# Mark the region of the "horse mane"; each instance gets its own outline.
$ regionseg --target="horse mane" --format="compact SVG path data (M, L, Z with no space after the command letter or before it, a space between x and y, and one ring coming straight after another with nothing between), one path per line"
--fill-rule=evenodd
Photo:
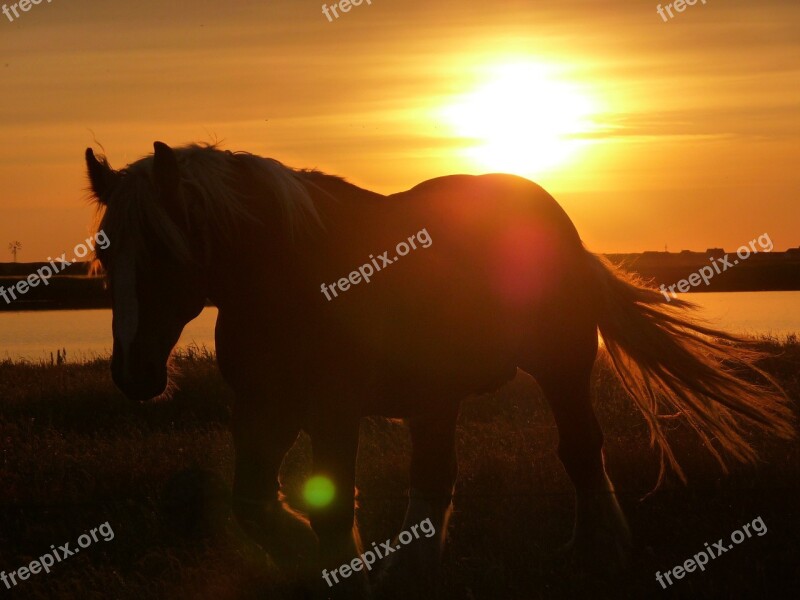
M183 188L191 191L205 217L206 228L204 232L206 247L213 241L233 242L237 239L242 223L264 223L248 206L269 208L269 212L280 212L284 229L292 241L297 235L324 228L320 215L309 191L309 186L325 193L315 182L316 178L342 179L316 171L293 169L276 160L244 152L221 150L217 144L191 144L173 149L177 159ZM99 228L112 235L124 229L138 248L146 250L147 244L142 227L130 227L134 223L147 223L151 233L155 235L182 261L191 260L190 248L185 235L158 203L152 186L154 157L149 155L118 171L119 176L125 179L125 184L118 187L101 217ZM104 156L100 160L107 164Z

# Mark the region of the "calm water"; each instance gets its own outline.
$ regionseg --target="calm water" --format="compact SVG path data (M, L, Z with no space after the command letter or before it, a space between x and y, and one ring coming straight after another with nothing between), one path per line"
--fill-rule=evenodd
M39 311L0 313L0 360L8 358L36 360L43 359L49 360L51 351L54 355L57 349L66 348L69 361L98 356L110 355L112 350L111 311L107 309L89 310ZM193 344L214 348L214 330L217 313L217 308L208 307L186 327L179 343L183 347Z
M81 311L59 311L0 313L0 359L9 358L16 359L23 358L32 360L47 359L59 348L67 348L69 361L111 353L111 312L107 310L85 310ZM784 337L789 333L800 333L800 292L741 292L737 293L719 293L689 294L684 296L705 308L704 315L717 326L733 331L752 335L769 334ZM200 316L186 327L179 346L194 344L214 348L214 328L217 312L216 308L206 308Z

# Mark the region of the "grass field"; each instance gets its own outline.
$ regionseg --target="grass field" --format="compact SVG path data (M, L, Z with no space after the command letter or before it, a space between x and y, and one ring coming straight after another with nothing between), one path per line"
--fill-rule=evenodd
M189 598L283 598L286 585L260 549L241 534L229 512L229 491L232 474L232 442L228 427L231 398L207 352L188 352L179 357L181 389L170 402L131 405L113 388L106 360L64 366L0 363L0 570L12 571L67 541L107 521L116 535L111 542L99 541L54 567L50 574L38 573L9 591L0 583L0 597L108 599ZM689 477L688 487L671 478L660 490L644 499L656 479L657 457L648 447L646 427L605 366L596 369L596 404L604 427L609 468L636 537L637 551L631 571L622 576L586 575L569 570L550 557L570 533L573 504L570 485L555 453L557 433L549 410L531 379L522 375L498 394L465 401L459 427L460 478L444 563L445 599L617 598L797 598L800 587L800 455L798 443L756 439L763 461L756 467L734 467L726 477L685 427L675 422L672 438ZM404 426L378 419L364 420L357 478L361 493L360 521L365 542L387 539L399 529L404 512L409 446ZM666 571L760 515L769 530L763 537L752 537L664 592L655 580L655 570ZM763 343L779 354L766 365L796 401L800 398L800 342L792 337L785 344ZM302 436L283 465L291 502L301 508L298 490L309 470L309 441Z

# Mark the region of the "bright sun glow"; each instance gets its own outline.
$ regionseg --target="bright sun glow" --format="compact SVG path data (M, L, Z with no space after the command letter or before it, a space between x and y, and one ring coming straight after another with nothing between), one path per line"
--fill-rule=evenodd
M479 168L528 175L540 174L572 158L577 150L590 143L584 136L596 128L591 119L597 111L596 101L579 85L557 78L553 69L539 63L511 63L490 68L485 82L476 89L462 96L443 110L443 117L457 136L470 142L463 150L463 156Z

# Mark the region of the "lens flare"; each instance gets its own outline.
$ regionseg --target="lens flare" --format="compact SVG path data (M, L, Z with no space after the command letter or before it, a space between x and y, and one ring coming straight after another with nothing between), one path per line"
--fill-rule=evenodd
M304 487L303 494L304 498L308 505L317 508L325 507L331 503L335 495L335 487L332 481L326 477L322 476L314 476L307 481Z

